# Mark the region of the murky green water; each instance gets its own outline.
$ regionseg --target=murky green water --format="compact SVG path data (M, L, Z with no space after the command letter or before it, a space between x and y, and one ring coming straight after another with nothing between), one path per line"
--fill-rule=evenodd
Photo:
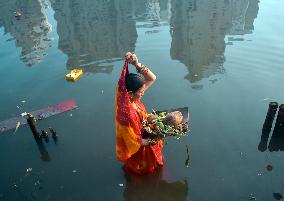
M44 161L41 155L42 148L37 146L28 127L20 127L15 134L11 131L0 134L0 200L49 200L53 201L116 200L179 200L201 201L242 200L275 200L273 193L284 194L284 171L283 152L259 151L258 147L269 102L274 101L284 103L283 83L284 79L284 14L283 10L284 4L281 0L264 1L250 0L214 0L210 1L182 0L87 0L83 1L63 0L13 0L5 1L1 0L0 5L0 62L1 78L0 119L7 119L15 116L24 111L31 111L69 99L76 99L79 109L49 118L39 123L39 127L45 129L51 126L59 133L59 141L56 145L52 141L43 144L51 161ZM123 170L115 155L115 136L113 106L116 85L123 63L122 59L126 51L135 51L141 62L149 66L157 76L157 81L145 96L143 100L148 109L162 109L186 106L190 107L191 129L190 135L180 140L170 139L164 149L165 167L151 177L134 178ZM74 83L67 82L64 75L77 66L84 70L84 76ZM186 143L190 150L190 167L186 168L184 164L186 157L185 147ZM18 8L23 15L18 21L13 14ZM266 169L267 165L272 165L272 172Z

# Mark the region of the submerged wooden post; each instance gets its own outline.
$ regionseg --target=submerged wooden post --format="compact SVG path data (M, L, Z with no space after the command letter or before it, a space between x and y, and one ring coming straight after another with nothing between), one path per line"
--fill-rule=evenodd
M38 140L40 139L40 134L36 125L36 120L32 114L30 113L29 113L25 116L27 116L27 122L33 134L35 139Z
M265 122L264 122L262 131L269 134L271 130L273 121L274 121L275 115L277 111L278 107L278 103L276 102L270 102L266 117Z
M52 137L55 143L57 143L58 139L58 135L57 134L55 130L54 132L54 129L50 127L49 128L50 132L52 133Z
M270 140L269 146L268 147L270 151L277 151L281 150L282 152L284 149L284 104L281 104L279 107L278 113L275 124L272 136Z
M266 118L262 128L262 131L261 140L258 146L259 151L265 151L267 148L267 144L269 136L272 126L275 116L276 113L278 108L278 103L276 102L270 102L266 116Z
M49 141L49 137L47 131L43 130L41 130L41 137L45 139L46 143L50 142Z
M274 132L276 129L276 133L277 131L280 136L280 134L284 135L284 134L278 131L282 130L283 129L280 129L284 127L284 104L281 104L279 107L278 113L275 125Z
M41 155L41 159L44 161L50 161L51 159L42 141L40 132L39 131L36 125L36 119L34 117L31 113L27 113L25 117L26 117L27 121L28 124L32 132L34 137L39 150Z
M41 158L42 160L47 162L50 161L51 161L51 159L48 152L45 147L43 143L41 138L37 140L36 139L36 143L40 152L41 156Z

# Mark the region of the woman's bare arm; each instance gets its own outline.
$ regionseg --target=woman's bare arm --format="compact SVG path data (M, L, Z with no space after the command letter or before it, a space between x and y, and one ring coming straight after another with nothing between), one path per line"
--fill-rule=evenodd
M144 76L145 80L145 91L154 83L156 79L156 75L146 66L140 63L139 62L137 56L134 54L129 52L127 53L126 53L125 57L128 61L130 63L136 67L137 72L141 73Z
M156 79L156 75L146 66L140 63L137 63L135 66L138 72L142 74L144 76L145 80L145 91L154 83Z

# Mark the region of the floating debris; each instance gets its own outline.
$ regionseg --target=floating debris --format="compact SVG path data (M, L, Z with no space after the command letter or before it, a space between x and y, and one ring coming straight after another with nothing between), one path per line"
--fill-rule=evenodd
M233 42L226 42L228 43L224 43L227 45L233 45Z
M257 176L262 176L263 174L259 172L258 174L257 172Z
M213 84L217 81L219 80L217 79L210 79L212 80L208 80Z
M283 199L283 198L282 194L278 193L273 193L273 197L277 200L279 200Z
M38 180L33 184L36 186L40 185L40 181Z
M26 100L22 100L21 103L26 103Z
M196 90L200 90L203 89L203 85L195 84L196 85L192 85L191 88Z
M21 114L22 117L26 117L28 113L26 112L22 113Z
M8 39L5 41L8 42L15 40L15 38L13 37Z
M251 193L249 196L249 200L256 200L256 196L255 198L254 194Z
M67 80L72 81L76 81L79 77L83 75L83 70L81 69L74 69L69 73L65 75L67 76L65 76Z
M35 110L31 112L36 120L43 119L72 110L78 108L75 101L71 99L54 105L49 106L46 108ZM23 114L19 115L6 120L1 120L0 123L0 133L4 132L11 129L15 129L16 124L19 120L21 122L21 126L27 123L26 121L23 121L23 117L27 118L28 120L28 113L25 113L23 109L18 106L18 108L22 111L18 112Z
M40 120L42 120L46 118L46 114L42 113L43 114L39 114L37 119Z
M146 31L145 34L151 34L161 32L158 30L154 30L150 31Z
M77 170L75 169L71 172L76 173L77 173Z
M15 134L16 133L18 129L21 124L22 123L18 122L16 123L16 127L14 133Z
M240 38L228 37L228 41L244 41L244 38Z
M72 113L68 116L72 117L74 115Z
M15 11L17 12L14 12L16 19L19 19L22 15L20 11Z
M119 186L122 187L125 185L121 183L120 182Z
M266 167L267 171L272 171L273 167L272 165L267 165Z
M29 168L25 171L28 173L32 171L32 168Z

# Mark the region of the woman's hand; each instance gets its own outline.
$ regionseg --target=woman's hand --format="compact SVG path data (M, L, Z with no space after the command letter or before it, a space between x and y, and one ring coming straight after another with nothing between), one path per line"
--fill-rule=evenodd
M141 144L143 146L149 146L150 144L150 139L148 138L146 139L142 139Z
M145 138L147 139L142 139L141 145L144 146L150 146L155 144L158 142L156 140L152 140L149 138Z
M126 58L127 62L135 66L137 66L139 64L137 56L133 53L129 52L128 51L125 55L125 60Z
M150 71L148 67L139 63L137 56L134 53L128 52L125 54L125 58L127 62L135 66L135 67L137 71L138 72L144 76L145 80L145 85L144 92L155 82L156 78L155 74L154 73Z

